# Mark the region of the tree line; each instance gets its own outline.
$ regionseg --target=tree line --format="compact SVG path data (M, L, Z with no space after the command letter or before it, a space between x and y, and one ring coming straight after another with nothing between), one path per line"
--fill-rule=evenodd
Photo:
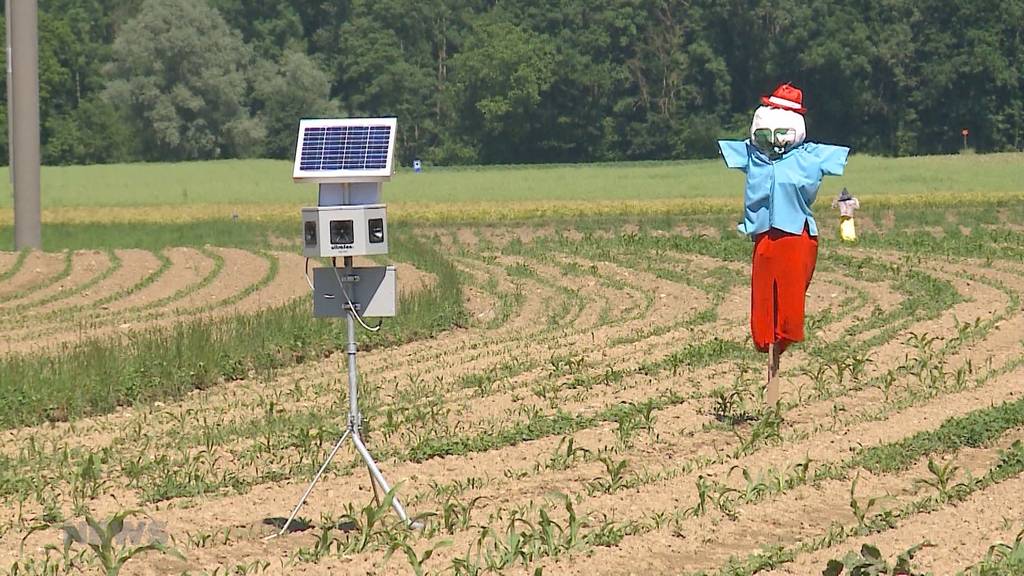
M299 117L392 115L399 117L399 156L406 165L414 158L438 164L572 162L710 157L717 137L743 137L759 97L786 80L804 89L809 139L844 144L871 154L907 155L957 152L963 145L961 129L970 130L969 145L979 152L1024 149L1024 0L820 0L804 3L751 0L384 0L39 0L40 82L43 154L45 164L69 164L290 156ZM6 132L7 107L0 104L0 127ZM0 156L6 163L8 142L3 138Z

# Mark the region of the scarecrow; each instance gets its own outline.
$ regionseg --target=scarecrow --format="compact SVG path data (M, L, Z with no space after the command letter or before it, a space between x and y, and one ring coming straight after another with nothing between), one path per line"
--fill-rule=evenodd
M840 211L840 236L843 241L852 242L856 242L856 231L854 217L854 211L860 208L859 200L855 197L852 197L845 186L838 197L832 201L832 208L838 207Z
M818 229L811 210L824 175L843 175L850 148L805 141L806 132L802 91L789 84L781 84L771 95L762 97L762 105L754 112L749 141L719 141L719 146L727 167L742 170L746 175L744 220L737 228L753 241L751 285L751 332L756 349L768 354L766 401L770 407L775 407L779 399L777 378L780 356L790 344L804 340L804 320L805 298L816 264Z

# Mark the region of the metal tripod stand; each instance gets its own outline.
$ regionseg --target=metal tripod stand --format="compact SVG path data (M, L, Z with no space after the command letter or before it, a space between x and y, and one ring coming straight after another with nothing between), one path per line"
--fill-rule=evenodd
M354 305L349 300L345 306L347 310L346 321L348 338L347 357L349 388L349 411L346 430L335 445L277 535L281 536L285 533L312 491L346 439L351 438L353 444L369 469L373 481L387 494L391 489L360 436L362 418L358 403L358 395L356 357L357 349L355 331L355 316L357 312ZM397 495L391 501L392 507L401 520L411 528L419 528L418 523L410 520ZM344 257L346 276L352 269L352 257Z

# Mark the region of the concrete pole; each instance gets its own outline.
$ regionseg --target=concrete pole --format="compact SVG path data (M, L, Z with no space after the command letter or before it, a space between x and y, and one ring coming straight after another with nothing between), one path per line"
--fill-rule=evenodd
M14 202L15 246L17 250L29 248L41 249L40 153L37 0L13 0L8 3L11 10L7 14L11 36L11 53L12 73L9 77L13 107L9 108L9 121L13 122L13 136L10 147L14 154Z
M12 74L12 65L10 4L11 0L5 0L5 44L6 80L5 84L6 88L6 108L8 135L8 148L9 156L8 160L9 176L13 195L14 171L13 148L11 145L13 142L13 122L12 118L13 110L13 104L11 84Z

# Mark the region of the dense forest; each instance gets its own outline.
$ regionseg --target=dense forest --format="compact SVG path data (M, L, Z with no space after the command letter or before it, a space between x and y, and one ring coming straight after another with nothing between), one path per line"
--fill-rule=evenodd
M568 162L707 157L715 154L715 138L744 134L759 96L786 80L804 89L809 139L846 144L861 152L889 155L951 153L962 148L961 128L970 129L970 146L979 152L1024 149L1024 0L597 0L39 0L41 114L44 163L55 164L290 156L299 117L396 115L400 121L400 159L406 164L416 157L435 164ZM6 106L0 105L0 126L6 134ZM0 157L8 157L4 137Z

